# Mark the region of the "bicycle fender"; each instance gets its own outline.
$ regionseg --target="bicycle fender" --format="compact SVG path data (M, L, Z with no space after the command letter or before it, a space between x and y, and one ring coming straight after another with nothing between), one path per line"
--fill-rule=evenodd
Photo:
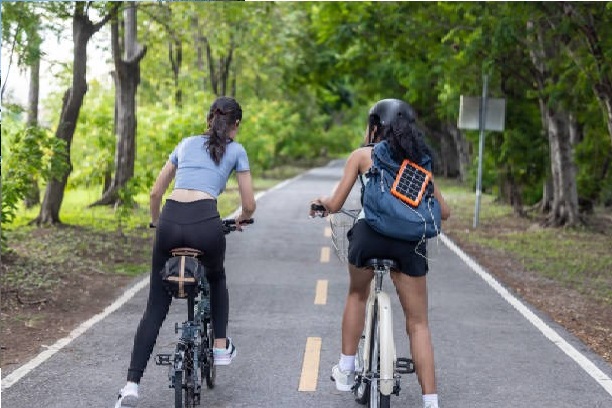
M391 305L389 295L382 292L378 294L378 307L380 339L380 391L382 395L391 395L394 387L394 368L396 356L393 335L393 325Z
M374 310L374 301L375 293L374 286L374 281L372 281L368 298L366 305L366 316L364 328L364 349L365 351L363 357L363 367L360 369L365 372L365 371L369 370L370 365L369 362L370 358L369 351L372 343L371 334L373 320Z

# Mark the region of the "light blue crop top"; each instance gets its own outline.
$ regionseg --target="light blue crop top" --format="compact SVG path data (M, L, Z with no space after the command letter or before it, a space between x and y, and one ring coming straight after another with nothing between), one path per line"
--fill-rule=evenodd
M215 164L207 150L206 144L208 136L199 135L184 138L176 147L168 158L177 168L174 188L198 190L205 192L216 198L224 191L228 179L232 172L250 171L247 153L243 146L236 142L229 143L219 165Z

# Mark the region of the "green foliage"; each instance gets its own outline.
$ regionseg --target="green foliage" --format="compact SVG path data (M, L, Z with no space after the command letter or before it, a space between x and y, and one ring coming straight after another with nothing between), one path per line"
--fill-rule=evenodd
M99 186L103 185L106 173L112 170L114 165L115 139L114 130L114 92L101 86L97 81L92 81L88 92L85 96L84 103L81 109L75 135L72 142L71 155L74 165L69 180L68 187L83 186Z
M132 215L135 209L138 205L136 198L138 194L142 189L141 181L139 177L132 177L126 185L119 189L118 195L119 197L118 205L115 206L115 215L120 235L125 236L123 230L127 221Z
M2 206L1 219L3 230L13 222L19 204L27 192L32 180L47 180L51 178L61 176L67 169L65 155L65 144L55 138L45 129L38 127L26 127L18 120L20 112L10 111L5 111L2 126L2 151L4 158L2 162Z

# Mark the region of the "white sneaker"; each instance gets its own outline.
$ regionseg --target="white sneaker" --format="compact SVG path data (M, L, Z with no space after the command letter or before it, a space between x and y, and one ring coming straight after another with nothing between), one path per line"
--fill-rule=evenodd
M127 385L120 391L116 404L114 408L132 408L137 406L138 400L138 391L134 388Z
M213 357L214 365L229 365L234 357L236 356L236 348L233 343L231 338L227 337L227 348L224 349L220 348L213 348Z
M437 403L433 402L428 402L424 403L424 408L439 408Z
M355 381L355 373L351 371L344 371L339 368L339 365L334 365L332 369L331 380L335 382L336 388L339 391L351 391Z

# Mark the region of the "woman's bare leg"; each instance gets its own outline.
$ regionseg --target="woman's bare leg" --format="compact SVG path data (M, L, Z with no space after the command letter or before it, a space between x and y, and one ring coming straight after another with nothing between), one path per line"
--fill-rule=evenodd
M370 284L374 273L368 269L364 269L349 265L350 283L345 305L342 322L342 353L346 355L356 355L358 344L364 328L365 312L365 307L369 292Z
M418 277L412 277L402 273L397 272L393 272L391 276L394 283L403 309L406 317L406 328L410 341L411 356L414 362L418 379L422 389L422 394L436 394L436 387L433 349L428 322L428 305L426 276Z

